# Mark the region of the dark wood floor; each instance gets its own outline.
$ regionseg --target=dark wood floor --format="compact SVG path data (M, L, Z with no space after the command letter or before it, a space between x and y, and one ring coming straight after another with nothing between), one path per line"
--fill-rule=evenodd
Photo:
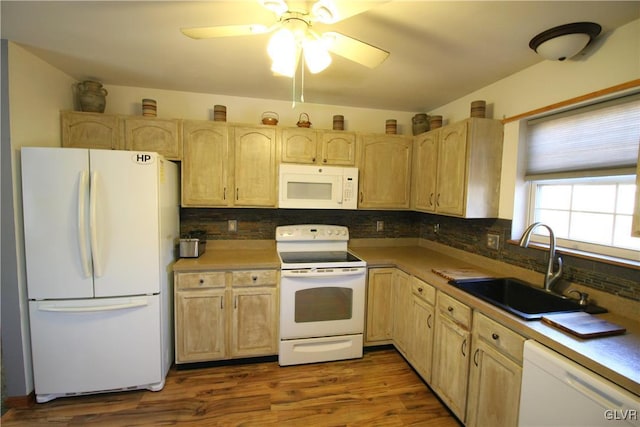
M198 426L429 426L445 427L460 425L398 353L391 348L366 353L362 359L307 365L281 367L275 362L214 367L189 370L170 370L164 389L160 392L136 391L57 399L25 409L10 409L2 418L2 426L160 426L165 425Z

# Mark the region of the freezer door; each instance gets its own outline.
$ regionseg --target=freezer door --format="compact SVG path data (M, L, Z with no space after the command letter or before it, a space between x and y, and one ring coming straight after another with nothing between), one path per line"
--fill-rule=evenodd
M160 288L159 203L159 158L157 153L102 150L90 150L91 180L91 194L89 204L89 216L92 254L96 297L149 294L158 293Z
M28 299L69 298L84 298L93 296L92 269L89 248L86 201L89 195L89 175L88 150L84 149L39 148L30 147L21 149L22 173L23 212L28 295Z
M35 392L40 403L52 398L77 393L85 393L114 390L131 387L162 388L164 377L162 366L160 305L158 295L131 297L83 300L29 301Z

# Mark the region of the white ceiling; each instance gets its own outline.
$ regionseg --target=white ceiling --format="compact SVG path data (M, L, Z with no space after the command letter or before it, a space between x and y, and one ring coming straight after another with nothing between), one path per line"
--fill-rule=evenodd
M528 47L529 40L538 33L558 25L581 21L597 22L604 28L599 38L583 52L587 56L604 43L612 30L640 17L640 1L547 1L370 1L372 9L329 26L315 25L316 31L335 30L391 52L387 61L373 70L334 55L332 66L318 75L305 74L304 92L305 102L406 111L429 111L543 60ZM179 28L258 23L268 25L274 23L276 17L253 0L199 2L183 1L43 1L9 1L1 0L1 37L21 44L36 55L79 80L96 79L107 85L120 85L281 100L292 100L292 80L271 74L266 48L269 34L193 41L181 34ZM584 55L571 60L585 60Z

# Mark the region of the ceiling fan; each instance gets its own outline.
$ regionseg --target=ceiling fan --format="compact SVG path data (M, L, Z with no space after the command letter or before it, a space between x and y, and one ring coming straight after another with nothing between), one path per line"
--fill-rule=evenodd
M293 77L299 60L302 57L310 72L315 73L322 71L331 63L330 52L370 68L375 68L389 56L389 52L359 40L334 31L330 31L319 34L311 28L317 23L329 25L363 12L384 1L362 1L318 0L309 7L310 2L290 1L290 6L283 0L256 0L265 8L276 14L277 22L270 26L255 24L189 28L180 29L183 34L194 39L200 39L272 33L267 49L272 61L272 71L277 74Z

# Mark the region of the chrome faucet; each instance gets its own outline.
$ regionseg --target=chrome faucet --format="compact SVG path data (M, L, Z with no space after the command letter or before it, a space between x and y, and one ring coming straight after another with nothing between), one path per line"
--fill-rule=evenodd
M550 292L553 284L560 279L562 272L562 267L563 265L561 256L557 256L558 264L558 270L554 272L554 268L556 244L556 239L553 230L547 225L541 222L537 222L530 225L524 232L520 240L519 245L524 248L528 247L531 236L534 230L540 226L542 226L548 229L550 239L549 250L549 256L546 274L544 280L544 290Z

